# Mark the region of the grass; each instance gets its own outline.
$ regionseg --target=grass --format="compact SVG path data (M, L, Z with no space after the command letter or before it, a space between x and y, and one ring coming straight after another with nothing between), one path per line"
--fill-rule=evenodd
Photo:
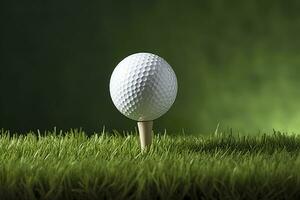
M218 134L209 136L169 135L155 135L153 145L148 153L140 153L137 134L109 134L105 133L95 134L89 137L82 131L74 130L64 133L51 132L43 134L37 133L30 133L22 135L14 135L2 129L0 139L0 199L201 199L300 199L300 136L294 135L287 135L276 132L270 135L248 136L241 136L230 134Z

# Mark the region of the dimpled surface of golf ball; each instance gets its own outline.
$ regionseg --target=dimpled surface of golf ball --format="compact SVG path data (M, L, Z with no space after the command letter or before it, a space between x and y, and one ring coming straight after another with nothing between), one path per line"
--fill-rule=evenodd
M125 58L118 64L111 75L110 84L110 93L113 103L120 112L129 118L138 121L148 121L156 119L168 111L174 102L177 94L177 78L171 66L162 58L156 55L149 53L136 53Z

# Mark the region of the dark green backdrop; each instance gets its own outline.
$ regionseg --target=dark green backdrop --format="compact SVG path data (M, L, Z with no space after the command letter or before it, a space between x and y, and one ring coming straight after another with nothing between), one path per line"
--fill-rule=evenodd
M178 78L179 88L177 100L171 110L161 118L155 121L155 129L161 131L166 128L172 132L184 130L188 132L203 133L213 132L219 122L221 128L231 127L236 130L247 132L269 131L273 128L280 130L300 132L300 111L299 107L300 97L300 1L271 0L267 1L256 0L236 1L215 0L195 1L176 1L172 0L152 1L141 0L133 1L35 1L10 1L2 2L1 21L0 127L17 131L44 129L51 129L55 126L64 129L82 127L90 132L102 130L103 124L108 129L133 130L136 123L120 115L113 105L109 96L108 84L111 72L118 62L130 54L137 52L151 52L159 55L166 59L174 69Z

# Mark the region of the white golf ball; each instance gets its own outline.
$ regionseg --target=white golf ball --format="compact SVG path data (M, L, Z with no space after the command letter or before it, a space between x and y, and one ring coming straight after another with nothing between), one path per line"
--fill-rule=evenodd
M169 110L175 100L177 92L177 81L175 73L169 64L162 58L156 55L149 53L136 53L125 58L117 65L112 74L110 81L110 93L113 103L120 112L129 118L138 121L148 121L153 120L161 116Z

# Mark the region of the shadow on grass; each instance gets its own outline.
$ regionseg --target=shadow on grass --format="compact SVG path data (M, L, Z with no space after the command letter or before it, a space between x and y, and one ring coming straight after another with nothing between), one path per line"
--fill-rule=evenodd
M176 151L182 152L183 151L205 153L214 153L218 152L235 153L265 153L270 154L283 151L290 153L300 153L300 137L293 135L291 136L279 133L270 135L252 136L235 136L231 135L225 136L217 136L205 138L197 139L197 138L185 140L177 140L174 145L176 145Z

